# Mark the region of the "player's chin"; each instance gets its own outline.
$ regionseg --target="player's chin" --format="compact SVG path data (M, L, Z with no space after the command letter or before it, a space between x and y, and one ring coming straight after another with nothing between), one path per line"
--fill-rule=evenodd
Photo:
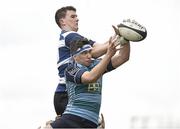
M86 61L85 64L85 66L88 66L86 67L90 66L91 62L92 61Z
M75 28L74 26L74 31L76 31L77 32L79 28L78 29L78 24Z

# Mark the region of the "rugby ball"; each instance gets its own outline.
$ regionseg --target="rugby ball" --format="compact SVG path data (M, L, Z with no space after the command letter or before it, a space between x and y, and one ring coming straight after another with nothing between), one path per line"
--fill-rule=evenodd
M119 33L119 34L127 40L135 42L141 41L145 39L147 35L147 31L146 28L134 20L128 19L127 20L123 20L123 22L118 25L117 25Z

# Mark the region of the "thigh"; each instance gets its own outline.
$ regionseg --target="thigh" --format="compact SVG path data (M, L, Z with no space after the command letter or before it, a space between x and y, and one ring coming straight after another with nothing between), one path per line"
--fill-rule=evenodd
M68 101L68 97L67 92L58 92L54 94L54 107L57 115L62 115L62 114L64 111L67 105Z

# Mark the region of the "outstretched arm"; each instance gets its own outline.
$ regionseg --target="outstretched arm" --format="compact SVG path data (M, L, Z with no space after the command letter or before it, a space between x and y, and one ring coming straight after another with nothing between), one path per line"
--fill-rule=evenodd
M120 49L118 54L112 57L111 62L112 62L112 66L115 68L116 68L123 64L129 60L130 52L130 43L127 43L123 45Z
M117 39L113 40L112 38L110 38L108 46L107 52L103 58L91 71L87 71L82 74L81 78L81 82L84 83L92 83L97 81L103 74L106 70L107 69L107 65L108 65L112 57L116 52L116 47L114 43L116 40Z
M100 57L106 53L109 42L108 41L102 44L103 43L94 43L93 48L91 53L93 58L97 58Z
M107 49L109 44L109 40L104 43L94 43L93 48L91 52L93 58L97 58L102 56L103 55L107 52ZM117 37L116 33L113 37L112 35L112 40L115 40Z

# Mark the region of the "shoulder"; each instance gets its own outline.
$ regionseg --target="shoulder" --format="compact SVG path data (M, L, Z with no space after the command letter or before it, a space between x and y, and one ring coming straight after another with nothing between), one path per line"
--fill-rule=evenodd
M70 46L70 42L71 44L72 42L77 40L80 39L85 38L83 36L78 33L73 31L68 31L70 32L65 32L63 35L65 42L66 45L69 46Z
M73 37L78 35L79 37L80 34L74 31L61 31L60 35L60 39L64 39Z
M70 32L66 32L62 35L64 35L64 38L65 36L67 40L72 39L70 40L75 40L77 38L83 38L83 36L78 33L74 31L68 31Z
M73 82L79 84L77 83L81 83L81 77L84 72L88 70L83 68L84 67L79 66L76 64L69 64L65 71L66 79L68 81Z
M77 32L73 31L69 31L67 32L62 33L62 35L61 35L64 39L65 40L65 44L68 46L70 46L70 42L71 44L72 42L80 39L84 39L84 38L88 39L89 43L89 44L93 46L93 44L96 42L92 40L87 38L86 37L82 35Z
M67 72L72 75L77 73L77 72L81 70L86 71L88 71L88 68L80 64L76 63L69 63L66 69L66 73Z
M78 67L74 64L70 64L72 63L68 64L67 69L66 67L66 72L72 75L73 75L81 68Z

